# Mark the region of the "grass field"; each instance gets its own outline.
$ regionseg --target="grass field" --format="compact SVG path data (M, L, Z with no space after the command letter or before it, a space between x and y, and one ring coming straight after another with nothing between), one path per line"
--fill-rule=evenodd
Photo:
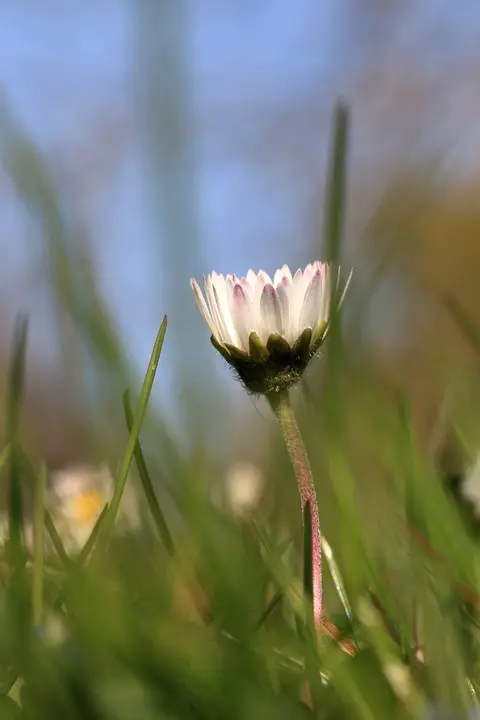
M48 471L21 428L29 323L19 317L12 340L4 401L5 435L0 461L7 485L7 524L0 570L0 718L123 720L187 719L292 720L310 717L373 720L432 717L466 717L480 690L479 640L480 602L475 517L456 502L433 458L417 438L407 395L388 393L372 372L354 366L337 324L327 339L322 353L293 394L294 405L310 459L319 499L320 519L336 565L324 554L324 620L318 633L311 623L312 607L301 566L308 563L294 474L278 428L264 406L269 450L260 469L267 492L243 514L230 512L224 503L213 502L209 484L220 474L214 448L205 441L178 443L164 418L147 408L156 373L162 372L161 352L170 335L166 317L160 325L141 390L128 392L125 356L94 287L84 283L81 304L72 289L75 271L66 251L67 232L52 185L27 139L12 130L9 171L22 197L39 211L55 262L59 291L79 331L123 405L129 440L115 448L114 491L81 552L68 548L46 502ZM346 114L337 111L332 149L324 249L327 260L339 260L344 207ZM142 496L143 522L131 532L114 532L127 480ZM473 458L477 449L454 420L448 421L466 457ZM25 496L33 496L31 536L25 532ZM473 416L477 398L474 391L468 397L468 412Z

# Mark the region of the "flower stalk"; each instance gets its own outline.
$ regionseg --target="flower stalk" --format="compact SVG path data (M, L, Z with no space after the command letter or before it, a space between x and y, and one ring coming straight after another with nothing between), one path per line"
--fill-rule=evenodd
M313 606L314 625L317 630L321 630L322 626L323 606L322 557L321 532L316 493L309 461L299 428L295 418L288 391L267 394L267 398L279 423L296 476L300 497L303 522L305 527L310 531L306 535L311 546L304 549L304 557L309 558L311 563L311 568L304 568L304 577L310 577L309 582Z

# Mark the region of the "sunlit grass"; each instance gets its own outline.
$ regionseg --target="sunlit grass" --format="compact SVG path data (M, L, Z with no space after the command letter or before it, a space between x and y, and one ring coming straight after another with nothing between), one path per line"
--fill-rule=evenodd
M246 516L237 516L212 502L211 486L218 478L217 448L201 442L176 443L169 433L169 421L148 405L164 342L169 343L166 319L161 323L137 401L125 353L92 282L72 282L85 265L72 266L67 250L71 238L50 179L28 139L12 126L11 149L4 162L28 208L40 216L49 246L59 306L67 308L107 387L125 407L126 442L118 447L115 490L78 558L69 556L44 501L46 473L43 461L34 456L21 427L22 395L28 346L25 320L19 321L13 338L5 409L7 431L0 457L0 467L8 468L10 538L0 563L0 717L123 719L189 718L288 719L311 717L378 719L423 717L429 703L445 709L471 706L480 690L478 549L475 537L446 488L435 464L416 437L409 402L403 394L388 393L376 377L353 368L338 326L327 342L319 379L314 371L295 398L317 485L322 523L335 560L326 576L324 628L318 638L304 621L311 609L303 596L301 519L292 471L274 425L265 424L271 449L262 469L268 493ZM338 261L344 211L343 176L347 142L347 115L343 108L337 110L325 228L329 260ZM147 520L141 531L118 536L112 533L128 477L145 496ZM25 548L23 494L27 488L34 496L33 554ZM150 439L148 465L141 441L146 428ZM480 399L472 393L468 401L474 409ZM159 501L169 489L168 504Z

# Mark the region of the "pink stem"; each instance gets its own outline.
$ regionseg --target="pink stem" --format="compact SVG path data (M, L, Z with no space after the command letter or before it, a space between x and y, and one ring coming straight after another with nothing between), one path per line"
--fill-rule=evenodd
M322 625L322 566L321 533L318 507L311 469L304 444L294 415L288 391L281 391L267 396L271 406L278 420L291 460L297 480L300 497L303 519L306 504L309 503L311 526L311 540L313 607L315 629L320 630Z

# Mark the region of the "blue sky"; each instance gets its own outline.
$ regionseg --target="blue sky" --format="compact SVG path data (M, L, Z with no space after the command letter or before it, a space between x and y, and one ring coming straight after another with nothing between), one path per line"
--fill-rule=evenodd
M0 83L13 112L41 150L57 178L75 193L79 212L93 239L101 285L138 369L144 368L160 318L167 311L178 328L166 353L159 391L176 399L172 384L173 370L186 333L193 333L197 351L188 353L184 370L195 372L195 362L207 362L226 378L209 347L208 334L201 325L190 294L188 276L215 270L243 273L250 267L272 269L286 261L296 266L309 260L308 244L315 232L316 206L320 204L326 157L328 122L337 95L355 96L365 62L383 45L394 70L402 52L433 77L452 71L458 61L474 51L480 36L480 5L475 2L422 2L417 11L399 15L391 36L379 38L377 13L356 0L294 0L210 0L170 1L170 7L183 8L188 19L183 36L174 37L175 45L183 49L189 83L184 94L191 123L190 147L192 176L184 184L181 173L175 180L189 206L189 218L169 223L162 208L162 189L170 178L160 172L153 186L149 166L143 87L144 59L161 58L150 74L156 83L169 85L162 67L162 38L176 32L175 23L162 25L160 13L150 4L148 23L139 11L141 3L106 0L40 1L4 0L0 8ZM48 299L39 279L42 244L31 241L35 227L16 200L7 178L0 173L0 231L3 240L2 283L12 310L25 306L31 311L34 351L47 362L52 358L51 326ZM354 177L373 164L377 131L371 124L368 107L360 107L353 138L358 141L352 156ZM455 132L461 126L462 106L444 108L455 120ZM386 148L389 133L378 146Z

